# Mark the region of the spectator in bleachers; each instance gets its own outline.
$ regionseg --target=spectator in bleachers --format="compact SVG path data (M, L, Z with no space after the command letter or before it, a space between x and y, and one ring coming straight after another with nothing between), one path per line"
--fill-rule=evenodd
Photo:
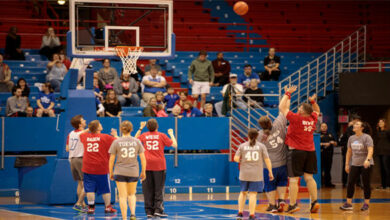
M231 73L230 76L230 83L225 85L222 90L221 92L223 96L223 101L218 102L215 104L215 108L218 116L220 117L225 116L230 112L231 106L230 100L234 101L233 105L238 107L242 109L247 109L246 104L242 101L241 97L235 97L234 95L244 94L244 89L242 85L237 83L237 74Z
M67 69L69 69L71 65L71 60L67 58L63 50L59 53L59 55L61 62L65 65Z
M269 54L268 56L264 58L264 66L265 70L262 74L261 79L267 81L269 80L278 81L281 73L279 66L280 66L280 57L275 55L275 48L270 48L269 50Z
M165 87L167 83L166 84L166 79L162 76L158 76L158 69L154 66L152 66L150 72L152 74L144 76L142 80L142 84L144 85L143 96L143 100L147 103L149 103L149 99L153 97L155 97L155 93L159 91L165 93L166 91Z
M193 105L191 101L185 101L183 107L184 111L182 112L182 116L185 117L200 117L202 116L202 112L198 109L199 108L193 107Z
M14 84L11 80L11 70L7 64L3 63L3 56L4 55L0 54L0 92L11 92L12 88L13 88Z
M165 108L163 104L157 104L157 110L156 117L168 117L168 115L165 111Z
M25 57L23 52L21 49L21 39L20 35L17 35L17 28L15 27L11 27L8 33L6 38L5 53L5 59L10 60L25 60Z
M103 62L103 68L100 69L98 73L98 76L99 78L103 83L106 90L111 89L113 89L114 82L118 79L118 74L115 68L111 67L111 64L109 59L104 59Z
M229 76L231 68L229 61L225 60L223 57L223 53L221 52L220 51L217 55L217 59L213 60L212 63L214 70L214 79L213 86L217 86L216 87L220 86L224 86L224 85L229 83Z
M175 117L182 118L183 116L181 115L181 111L182 111L180 106L176 105L172 108L170 115L169 113L169 117Z
M154 66L155 66L155 67L157 70L157 75L161 76L162 74L161 66L158 63L157 65L157 60L155 59L150 59L149 62L150 63L146 65L144 69L145 75L149 75L151 74L150 70L151 72L151 67Z
M34 109L30 106L27 107L25 113L26 111L26 116L24 117L36 117L34 114Z
M179 94L179 100L176 101L175 106L177 105L178 106L181 108L181 112L183 112L183 108L184 104L188 99L188 95L187 91L180 91Z
M54 54L53 57L53 61L48 63L49 72L48 73L46 77L46 81L50 83L55 92L59 92L61 84L68 70L67 69L63 63L61 62L58 54Z
M27 97L23 97L22 94L22 90L19 88L17 88L15 92L12 96L7 99L6 108L6 115L9 117L22 117L26 116L26 110L29 105L29 102Z
M156 117L157 115L158 110L157 106L157 102L155 97L151 97L149 100L148 105L144 108L143 112L143 116L146 117Z
M103 105L105 110L105 116L112 117L120 117L122 110L121 105L114 90L110 89L107 92L106 99Z
M252 79L250 82L249 88L246 89L244 94L247 95L259 95L263 94L263 92L261 88L258 88L258 82L256 79ZM246 103L247 103L249 99L249 104L251 107L255 107L259 105L262 106L264 106L264 96L247 96L249 97L244 96L243 99Z
M164 97L164 101L166 104L168 114L169 113L173 110L171 109L175 106L176 100L177 102L180 98L179 95L174 93L174 88L170 87L168 87L167 92L168 94Z
M130 75L128 74L123 74L123 71L119 79L117 79L114 83L114 89L117 95L118 95L118 99L122 106L131 106L136 107L140 105L140 98L139 98L137 93L138 89L138 85L134 78L130 77Z
M157 105L163 105L165 106L164 98L164 94L160 91L158 91L157 93L156 91L155 98L156 96Z
M27 97L28 98L30 93L30 89L27 84L26 80L23 78L19 78L19 80L18 80L16 85L13 87L12 92L13 93L15 92L17 88L23 89L22 90L22 95L23 97Z
M211 62L207 58L207 53L205 50L201 50L197 59L193 60L189 68L188 75L188 80L192 87L192 94L195 100L194 102L194 106L197 106L197 102L200 94L201 98L201 109L206 101L206 95L210 93L210 86L212 86L214 81L214 69Z
M49 59L51 59L55 53L59 53L62 48L60 40L58 36L56 36L54 29L51 27L49 27L46 32L42 39L41 47L39 52L40 54L45 56Z
M96 77L94 77L93 83L94 89L94 93L96 98L101 102L104 100L103 93L100 89L99 86L99 79Z
M244 73L238 75L238 79L237 81L238 83L243 85L245 89L246 88L249 88L250 84L250 82L252 79L256 79L258 83L260 83L260 79L257 73L252 72L252 66L250 64L246 64L244 67Z
M101 91L99 92L103 92L105 89L105 85L102 80L99 79L99 72L94 72L94 79L97 79L97 86L94 87L97 88Z
M39 93L39 96L36 102L37 102L37 106L38 106L36 114L37 117L47 116L51 117L55 117L54 106L55 108L55 97L53 93L53 90L50 83L44 83L41 88L42 92Z
M213 112L213 105L210 103L206 103L204 107L204 114L203 112L202 117L214 117L218 116Z

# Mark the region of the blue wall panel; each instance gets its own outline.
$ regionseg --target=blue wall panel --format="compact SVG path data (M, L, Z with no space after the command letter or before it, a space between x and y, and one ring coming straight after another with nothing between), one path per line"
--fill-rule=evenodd
M178 142L180 149L229 149L229 118L222 117L224 118L183 118L178 120Z
M55 150L56 151L60 148L58 140L60 133L56 129L57 122L56 118L51 118L47 117L45 118L5 118L5 151L51 151Z
M0 190L5 189L15 189L19 188L18 175L18 169L16 168L14 168L15 157L5 157L4 168L5 169L0 169Z

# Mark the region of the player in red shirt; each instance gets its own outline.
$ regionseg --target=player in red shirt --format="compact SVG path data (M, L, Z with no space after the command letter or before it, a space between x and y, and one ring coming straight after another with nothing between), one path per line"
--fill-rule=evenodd
M287 212L292 213L300 210L296 202L298 194L298 184L299 178L303 175L309 191L311 202L311 213L317 213L320 207L317 201L317 186L315 181L313 178L313 174L317 173L317 162L315 148L314 146L313 133L315 129L320 109L316 101L316 96L315 94L309 98L311 105L307 103L303 103L299 108L297 113L294 113L289 110L290 104L291 94L296 91L297 87L293 86L291 87L284 87L285 94L280 102L279 109L282 114L285 115L290 123L287 133L285 142L289 149L287 160L288 172L290 183L289 182L290 202Z
M143 190L145 211L148 218L155 216L158 217L167 217L168 215L164 211L163 199L164 195L166 172L166 162L164 154L164 148L171 146L177 149L177 142L172 129L168 129L169 138L163 133L157 131L158 125L157 121L154 119L150 119L146 122L148 123L142 122L140 128L136 133L135 137L140 139L145 148L145 155L147 164L146 167L146 180L142 182L142 186ZM142 130L145 126L145 123L149 131L144 133L140 136Z
M117 211L111 207L111 196L109 174L109 158L110 156L108 152L112 143L115 139L115 137L106 134L102 134L101 131L103 130L102 126L98 120L95 120L90 122L88 126L90 132L81 134L80 136L80 140L83 144L84 148L84 152L82 168L84 175L84 189L86 193L88 202L88 214L94 214L95 210L95 191L98 195L102 195L105 205L105 213L113 213ZM116 131L112 129L112 134L116 137Z

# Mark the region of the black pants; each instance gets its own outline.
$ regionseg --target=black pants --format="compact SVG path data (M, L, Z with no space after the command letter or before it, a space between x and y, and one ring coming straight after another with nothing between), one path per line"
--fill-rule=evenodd
M277 81L279 80L279 75L280 77L281 71L279 70L275 70L271 72L271 73L270 75L268 71L264 71L261 75L261 80L268 81L270 80Z
M145 212L148 216L148 214L152 215L157 212L161 214L164 210L164 205L163 203L165 187L166 172L165 170L163 171L146 171L146 178L144 182L142 183L142 187L144 196L144 200Z
M380 155L379 154L378 159L380 165L381 179L382 186L383 188L390 187L390 156L388 155Z
M44 46L46 47L41 48L39 52L40 54L45 56L50 60L51 60L54 58L52 57L54 53L59 53L61 51L62 47L61 44L60 46L52 47Z
M372 170L371 165L369 168L365 168L362 166L352 166L351 165L350 170L348 177L347 194L347 198L353 198L356 183L360 180L360 174L362 177L364 194L364 198L366 199L370 199L371 193L370 180L371 168Z
M331 171L333 159L333 147L327 147L329 148L324 148L321 153L321 172L323 183L326 186L331 184Z
M345 170L346 156L346 151L347 153L346 147L343 147L342 150L342 162L343 160L342 167L342 182L343 186L346 186L348 178L348 175Z

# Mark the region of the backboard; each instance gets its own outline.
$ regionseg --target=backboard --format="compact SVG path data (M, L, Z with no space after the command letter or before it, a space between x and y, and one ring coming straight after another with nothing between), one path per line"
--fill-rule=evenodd
M70 0L69 5L70 27L70 31L67 36L68 44L68 55L81 58L109 58L116 57L115 46L130 46L143 47L144 50L140 57L145 59L154 58L168 58L173 56L175 51L175 36L173 32L173 0L74 0Z

